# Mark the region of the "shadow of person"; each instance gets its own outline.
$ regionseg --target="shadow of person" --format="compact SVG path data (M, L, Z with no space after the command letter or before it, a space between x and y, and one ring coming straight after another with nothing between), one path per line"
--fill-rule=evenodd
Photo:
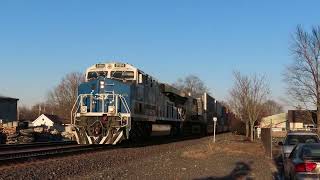
M238 162L235 164L235 168L231 171L229 175L222 177L211 177L196 179L194 180L240 180L244 179L248 180L252 178L247 177L250 173L252 171L251 167L253 163L251 160L249 163L242 162Z
M233 179L237 179L243 177L248 176L251 170L252 170L251 167L252 162L247 163L249 164L242 162L238 162L237 161L236 166L230 174L229 176Z

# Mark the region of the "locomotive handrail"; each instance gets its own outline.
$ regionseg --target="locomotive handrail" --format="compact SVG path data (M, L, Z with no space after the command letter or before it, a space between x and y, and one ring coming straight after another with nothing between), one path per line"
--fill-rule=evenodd
M124 104L124 108L125 107L127 112L130 113L131 113L130 109L127 103L125 98L124 97L120 95L121 96L119 96L121 100Z
M78 104L78 108L76 109L78 109L80 105L77 103L79 100L80 95L79 95L76 100L72 108L71 113L71 124L73 124L73 112L76 105ZM75 113L76 113L76 112L75 111Z
M82 94L78 95L77 99L72 108L71 113L71 124L75 123L75 117L76 117L80 107L81 107L83 102L83 98L91 96L90 97L90 112L92 112L92 105L93 97L96 101L96 98L103 98L100 103L102 104L102 113L106 112L105 111L104 106L105 99L113 100L112 101L117 104L115 105L118 106L118 103L123 104L124 107L127 113L131 113L130 108L126 100L123 96L119 94L115 94L115 92L114 91L110 91L102 94ZM79 100L81 101L79 104ZM119 101L120 99L120 103ZM117 111L117 109L115 110ZM117 113L119 112L115 112ZM113 97L110 97L111 96Z

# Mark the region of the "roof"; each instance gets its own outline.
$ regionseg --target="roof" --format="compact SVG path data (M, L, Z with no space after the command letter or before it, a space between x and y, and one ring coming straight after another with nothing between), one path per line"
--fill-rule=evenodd
M53 122L55 123L62 124L63 120L64 119L56 115L46 114L42 114L44 115Z
M0 101L1 99L6 100L13 100L18 101L19 99L5 96L0 95Z

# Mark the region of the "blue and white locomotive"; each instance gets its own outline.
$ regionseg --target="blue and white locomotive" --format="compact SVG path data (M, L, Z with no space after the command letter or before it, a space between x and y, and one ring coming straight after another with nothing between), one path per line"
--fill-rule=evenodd
M216 101L206 93L201 97L195 98L184 92L178 90L167 84L161 83L151 76L131 65L126 63L106 63L102 64L96 64L87 69L85 77L86 81L78 86L78 98L71 112L71 123L74 127L75 137L79 144L117 144L123 140L144 138L153 135L174 135L192 133L211 133L213 130L212 116L220 116L216 111ZM220 120L219 124L223 126L228 125L222 111Z

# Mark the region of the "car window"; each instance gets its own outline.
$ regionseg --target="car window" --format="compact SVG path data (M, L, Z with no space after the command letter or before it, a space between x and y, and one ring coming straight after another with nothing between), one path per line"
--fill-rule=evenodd
M293 159L297 157L299 153L298 154L299 148L299 146L296 146L292 151L289 157L291 159Z
M319 143L319 138L315 135L288 135L286 141L285 140L285 145L296 145L300 143Z
M303 147L302 150L302 157L303 159L314 158L320 158L320 147L318 146L305 146L307 147Z

